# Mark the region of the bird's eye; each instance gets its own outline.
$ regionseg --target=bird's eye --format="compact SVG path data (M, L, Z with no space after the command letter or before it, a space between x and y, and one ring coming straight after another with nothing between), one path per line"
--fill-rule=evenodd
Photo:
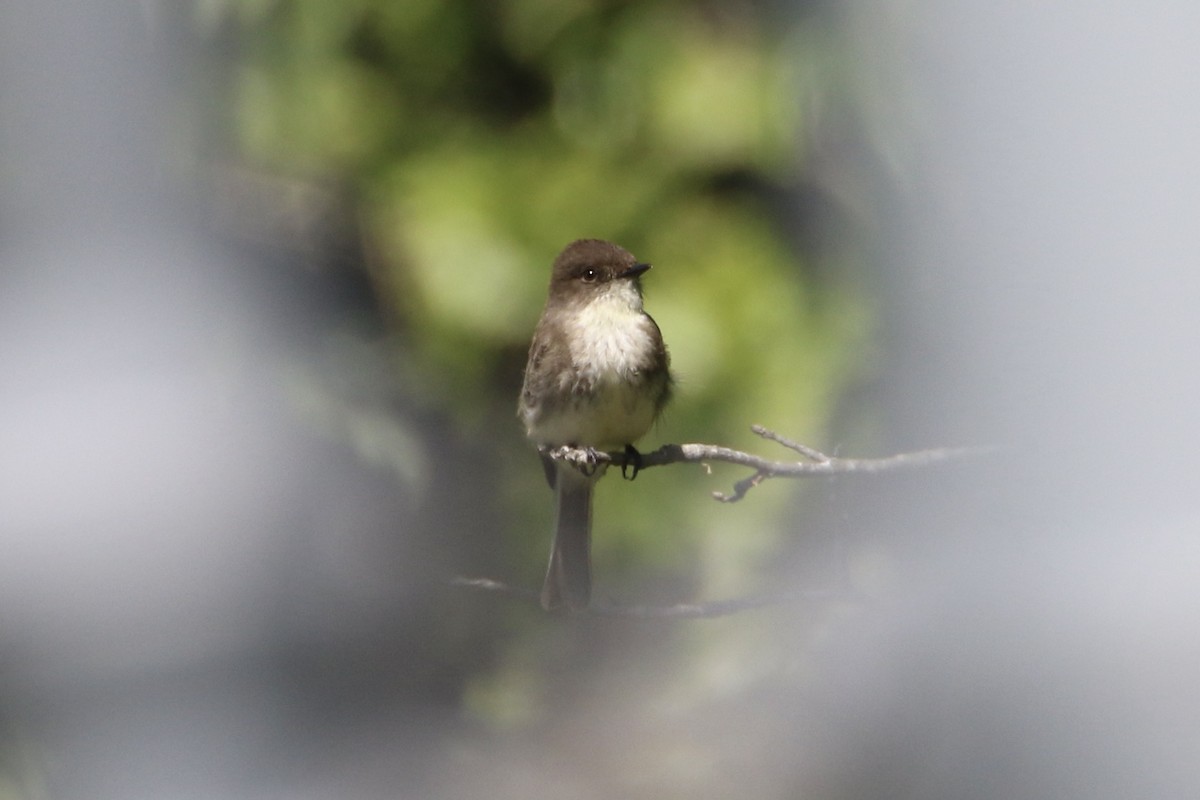
M583 271L581 278L584 282L590 283L596 281L598 277L598 273L595 269L589 268Z

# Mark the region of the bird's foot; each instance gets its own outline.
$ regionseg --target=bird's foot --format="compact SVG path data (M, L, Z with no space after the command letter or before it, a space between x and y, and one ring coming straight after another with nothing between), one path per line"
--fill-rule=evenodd
M630 444L626 444L624 450L624 460L621 466L621 472L624 479L632 481L636 478L642 467L642 457L639 451Z
M553 451L554 457L570 464L584 475L590 477L595 474L600 464L599 453L594 447L575 447L567 445L557 448Z

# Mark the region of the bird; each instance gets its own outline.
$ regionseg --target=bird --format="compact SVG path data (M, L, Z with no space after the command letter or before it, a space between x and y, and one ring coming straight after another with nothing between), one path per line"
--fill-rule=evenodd
M581 239L568 244L553 262L547 299L531 341L517 412L529 440L538 446L548 481L556 494L555 532L540 600L546 611L565 607L573 612L588 608L591 592L590 549L593 489L607 465L594 461L594 453L625 449L637 472L638 456L633 444L651 429L671 397L673 386L669 353L656 321L644 310L641 278L652 265L638 261L628 250L601 239ZM550 458L550 450L565 446L592 456L581 461Z

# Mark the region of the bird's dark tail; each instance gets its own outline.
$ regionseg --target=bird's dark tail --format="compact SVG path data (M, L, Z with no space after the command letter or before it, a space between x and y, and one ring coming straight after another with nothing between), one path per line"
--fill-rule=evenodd
M546 576L540 598L543 607L550 611L565 605L572 610L581 610L588 606L591 588L590 548L592 493L596 476L585 476L572 466L559 465L555 481L556 499L556 515L555 534Z

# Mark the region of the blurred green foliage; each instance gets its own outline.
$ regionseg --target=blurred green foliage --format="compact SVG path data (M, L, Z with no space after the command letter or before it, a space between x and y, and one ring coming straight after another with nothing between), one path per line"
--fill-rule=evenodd
M230 120L242 158L261 168L349 185L358 202L381 296L404 323L406 357L438 385L412 388L456 418L469 435L494 437L498 447L522 448L513 410L522 354L540 310L551 260L564 244L579 237L611 238L657 266L646 278L647 306L665 333L679 382L676 402L643 447L667 441L705 441L767 451L746 429L756 421L818 445L840 394L859 372L870 321L861 299L791 245L787 193L805 173L805 137L829 56L799 21L770 14L754 3L558 0L200 0L195 8L200 26L237 42L229 69L235 111ZM753 502L718 507L706 498L742 475L674 468L647 472L632 488L611 478L598 489L595 558L601 588L660 574L706 598L755 590L754 566L769 558L795 486L778 482L756 490ZM550 503L534 455L513 451L528 464L499 476L510 519L511 562L496 567L532 586L541 578L550 521ZM516 374L499 381L496 366L508 357Z

